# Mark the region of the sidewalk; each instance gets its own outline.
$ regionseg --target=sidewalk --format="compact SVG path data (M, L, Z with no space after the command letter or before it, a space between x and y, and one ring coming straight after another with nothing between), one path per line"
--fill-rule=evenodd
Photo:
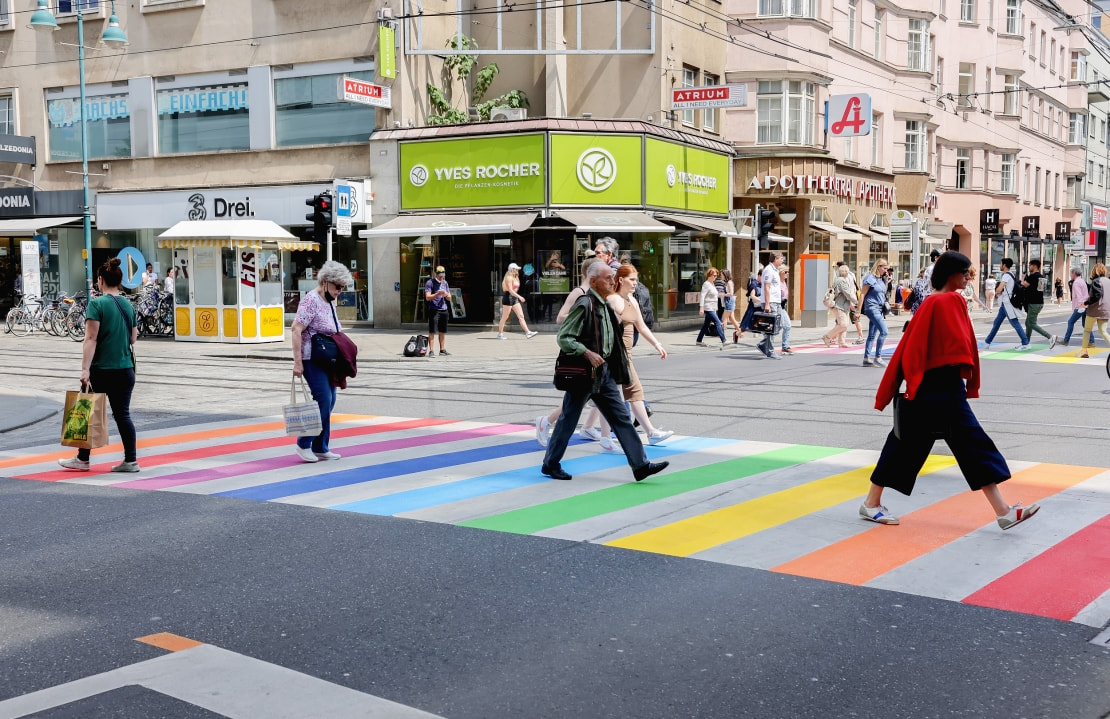
M8 389L2 389L0 393L0 433L4 433L25 427L53 417L61 412L64 402L64 395L53 394L35 391Z

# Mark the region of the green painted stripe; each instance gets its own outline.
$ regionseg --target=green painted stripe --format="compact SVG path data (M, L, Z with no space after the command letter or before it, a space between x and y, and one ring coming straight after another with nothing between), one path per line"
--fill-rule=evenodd
M629 483L461 523L462 526L522 534L528 534L626 509L742 478L822 459L848 451L848 449L800 445L792 445L783 448L668 474L656 475L656 480L645 483Z

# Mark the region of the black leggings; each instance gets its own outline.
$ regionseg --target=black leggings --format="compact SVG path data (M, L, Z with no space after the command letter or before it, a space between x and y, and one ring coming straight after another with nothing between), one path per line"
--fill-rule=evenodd
M90 381L93 391L107 394L108 399L124 449L124 461L133 462L137 461L136 440L136 432L130 416L129 406L135 382L135 373L133 368L111 370L92 368L90 372ZM82 448L78 450L78 459L88 462L92 451Z

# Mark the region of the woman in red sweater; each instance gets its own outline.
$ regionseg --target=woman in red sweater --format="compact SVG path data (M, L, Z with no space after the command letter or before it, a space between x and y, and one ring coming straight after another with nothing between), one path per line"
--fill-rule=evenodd
M921 304L888 365L876 395L875 408L881 411L898 395L901 408L899 437L890 432L871 478L872 485L858 512L862 518L882 524L900 524L881 503L883 489L888 487L909 496L936 439L945 439L971 489L982 490L994 511L1000 528L1008 529L1035 515L1039 505L1007 504L997 486L1011 476L1006 461L975 418L967 399L979 397L980 373L977 343L962 292L969 280L970 260L961 253L948 251L936 261L930 282L936 291ZM904 394L899 391L904 380L906 387Z

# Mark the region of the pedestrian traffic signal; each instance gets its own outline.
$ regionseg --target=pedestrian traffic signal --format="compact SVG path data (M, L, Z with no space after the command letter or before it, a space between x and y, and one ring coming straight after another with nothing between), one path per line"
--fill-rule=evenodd
M756 223L757 227L757 237L760 250L769 249L770 240L769 235L774 228L776 219L776 214L773 210L767 209L757 209Z
M316 195L304 202L313 208L313 212L306 214L306 219L313 223L315 240L322 244L326 243L328 232L333 223L333 201L330 193L325 192Z

